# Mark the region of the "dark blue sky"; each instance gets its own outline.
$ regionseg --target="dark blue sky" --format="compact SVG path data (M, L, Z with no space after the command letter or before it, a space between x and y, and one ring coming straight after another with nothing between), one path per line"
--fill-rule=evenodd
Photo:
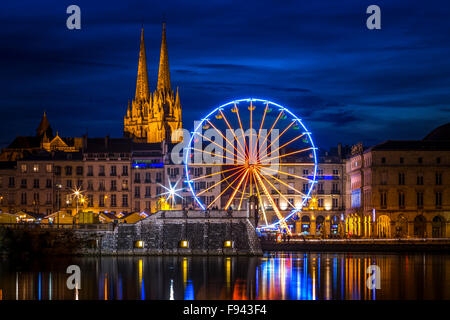
M0 105L2 116L0 120L0 145L5 146L17 135L33 135L45 109L53 128L63 136L81 136L88 128L89 136L121 136L128 98L134 95L137 66L140 25L144 24L151 89L155 89L163 16L167 23L167 36L172 86L179 86L183 112L184 127L191 129L192 121L216 106L233 99L252 96L266 98L287 106L304 119L319 146L326 148L339 142L350 144L360 141L370 145L388 139L420 139L432 129L450 120L450 3L446 1L367 1L363 0L297 1L122 1L6 1L0 3ZM366 7L371 4L380 5L382 13L382 30L369 31L366 27ZM66 7L74 3L81 7L82 30L73 31L66 28Z

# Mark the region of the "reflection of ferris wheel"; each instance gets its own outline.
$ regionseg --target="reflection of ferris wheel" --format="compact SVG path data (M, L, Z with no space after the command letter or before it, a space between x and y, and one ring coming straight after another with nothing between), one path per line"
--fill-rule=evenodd
M216 206L240 210L251 196L256 196L262 213L261 228L280 228L290 232L286 221L298 212L307 203L316 180L317 163L316 148L309 132L299 118L286 108L270 101L259 99L242 99L229 102L215 109L196 124L185 153L185 164L187 183L196 202L203 210ZM218 186L219 191L212 200L204 201L204 195ZM194 170L203 167L215 167L216 170L200 174L191 174ZM197 182L213 179L214 183L204 184L202 190L194 186Z

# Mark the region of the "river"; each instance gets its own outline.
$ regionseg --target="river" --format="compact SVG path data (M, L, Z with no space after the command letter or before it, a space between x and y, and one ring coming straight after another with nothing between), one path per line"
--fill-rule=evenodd
M162 299L166 300L229 299L239 300L244 299L335 300L432 299L450 299L450 255L444 254L368 253L335 253L331 252L303 253L270 252L261 257L190 257L172 256L156 257L81 257L41 259L24 262L10 261L6 259L0 260L0 299L5 300L146 300ZM81 276L81 289L70 290L66 283L69 276L65 271L70 264L80 266ZM367 287L367 268L374 264L379 267L379 289Z

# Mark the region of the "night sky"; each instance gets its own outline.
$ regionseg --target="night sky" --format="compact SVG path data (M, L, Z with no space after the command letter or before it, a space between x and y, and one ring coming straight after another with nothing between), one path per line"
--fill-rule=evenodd
M304 120L319 147L327 148L338 143L351 144L361 141L370 145L389 139L421 139L434 128L450 121L450 1L366 1L362 0L298 1L121 1L5 1L0 3L0 109L0 147L6 147L16 135L33 135L45 109L54 130L62 136L80 136L88 132L89 136L122 136L123 121L128 99L134 97L141 23L144 27L151 90L155 89L163 18L166 24L172 88L180 87L184 128L192 129L193 121L200 118L213 108L232 99L251 97L265 98L287 106ZM381 7L382 29L370 31L366 27L366 7L374 3ZM81 7L82 30L66 29L66 7L74 3Z

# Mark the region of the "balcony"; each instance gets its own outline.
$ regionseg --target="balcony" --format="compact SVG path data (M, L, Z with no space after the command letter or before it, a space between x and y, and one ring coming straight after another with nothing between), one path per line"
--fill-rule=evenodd
M331 194L337 195L340 195L341 194L340 190L333 190L332 189Z
M325 193L324 190L317 190L317 194L324 194Z

